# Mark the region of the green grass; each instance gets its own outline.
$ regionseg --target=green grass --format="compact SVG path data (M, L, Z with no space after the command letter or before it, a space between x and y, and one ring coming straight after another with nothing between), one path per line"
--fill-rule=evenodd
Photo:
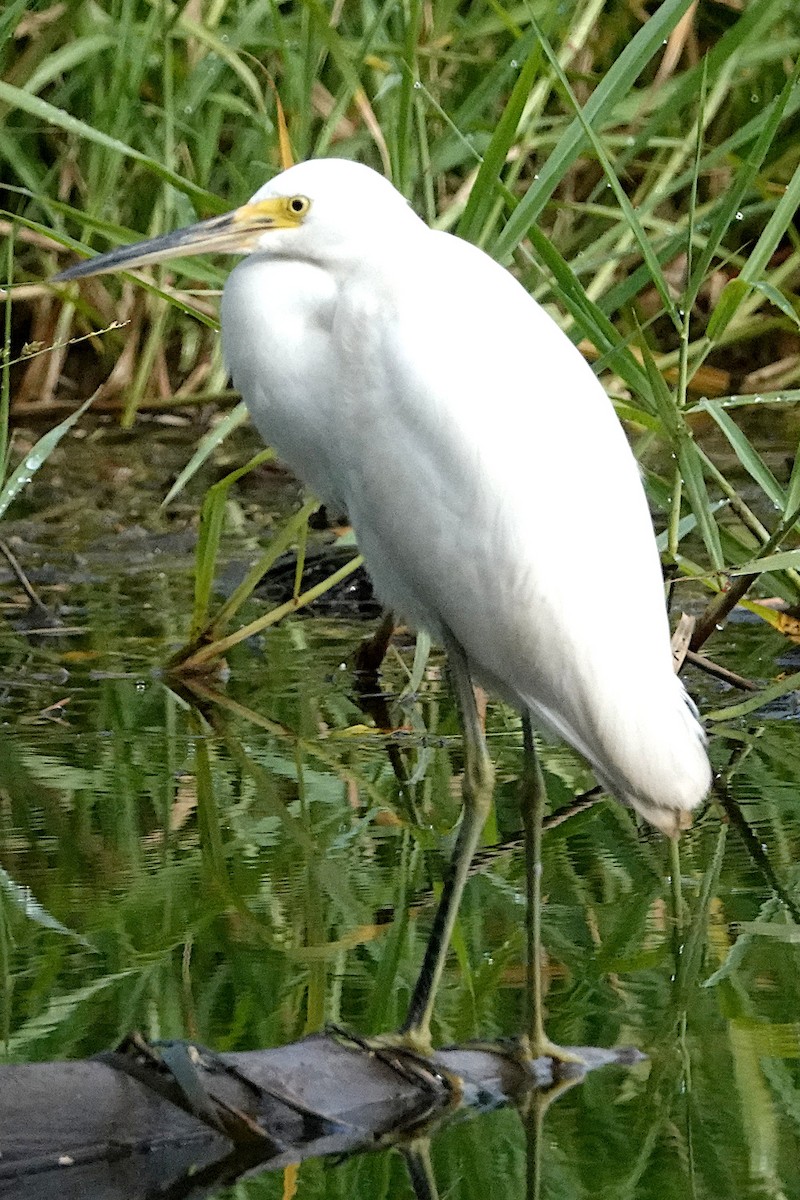
M331 153L356 158L386 171L427 218L476 242L513 268L592 359L633 433L647 469L651 502L668 532L665 557L677 574L697 579L712 593L724 585L726 569L750 565L756 585L793 603L800 597L797 566L760 572L758 556L795 548L800 467L776 479L748 426L765 390L782 410L800 396L800 319L796 292L800 249L794 218L800 196L799 13L788 0L750 0L742 11L725 0L706 0L692 16L688 0L664 0L647 19L626 4L472 4L368 3L330 8L312 0L289 7L219 2L198 21L185 9L123 0L100 9L81 3L31 12L19 3L4 11L0 85L0 148L8 214L15 220L15 278L42 282L13 308L12 345L54 349L10 368L12 419L58 412L100 385L103 404L117 403L127 425L141 408L228 395L214 327L215 297L228 263L193 261L158 270L147 288L116 280L49 289L46 280L77 246L99 249L186 222L245 200L280 164L274 82L295 159ZM74 343L96 329L103 336Z

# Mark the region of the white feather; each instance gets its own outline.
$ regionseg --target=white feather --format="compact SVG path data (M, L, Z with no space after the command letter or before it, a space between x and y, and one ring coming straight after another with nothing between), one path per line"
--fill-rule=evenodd
M447 628L461 644L475 676L582 752L604 786L667 832L675 832L709 791L710 772L702 729L673 670L659 561L639 471L609 399L574 345L511 275L474 246L424 226L385 180L358 165L331 160L302 164L277 177L253 198L303 193L312 203L302 228L266 232L257 251L233 271L225 288L222 321L226 359L261 433L320 497L347 510L378 592L384 602L435 637Z

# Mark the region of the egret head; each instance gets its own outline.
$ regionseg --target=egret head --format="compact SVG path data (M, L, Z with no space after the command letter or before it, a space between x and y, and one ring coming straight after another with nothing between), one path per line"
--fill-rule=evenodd
M320 159L297 164L275 177L256 192L249 202L234 211L146 241L124 246L71 267L56 276L59 282L204 253L254 254L327 262L362 253L370 241L386 242L399 236L403 229L421 224L400 194L387 180L367 166L341 159Z
M239 212L268 220L277 213L277 236L269 229L260 230L254 249L263 254L329 260L352 253L357 256L372 241L387 242L401 235L404 229L417 227L421 224L402 196L389 181L369 167L348 160L323 159L304 162L288 169L263 186Z

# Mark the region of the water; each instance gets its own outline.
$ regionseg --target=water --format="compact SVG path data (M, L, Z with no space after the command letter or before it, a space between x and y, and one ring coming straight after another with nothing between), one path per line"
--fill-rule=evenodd
M5 623L0 632L0 1031L7 1063L85 1058L113 1045L134 1027L152 1039L190 1036L223 1052L285 1044L332 1021L367 1034L394 1029L402 1018L430 925L433 893L456 822L462 762L454 709L436 655L430 660L419 694L393 706L394 729L379 729L359 705L348 664L365 625L346 615L297 616L230 653L228 681L206 680L194 697L165 676L163 666L185 634L191 602L192 521L204 477L169 515L157 511L166 480L186 458L186 434L165 446L99 432L88 445L75 440L34 482L3 534L63 630L35 632L15 582L0 583ZM621 807L605 801L546 834L544 865L547 1031L562 1044L637 1045L649 1058L631 1068L605 1067L549 1107L535 1157L520 1114L510 1107L453 1121L432 1137L432 1164L441 1197L524 1196L537 1158L543 1197L800 1197L800 983L797 924L800 748L794 711L788 706L720 725L713 742L714 763L724 775L731 808L709 807L681 843L678 881L664 841L641 830ZM486 851L468 888L435 1017L436 1044L513 1034L522 1028L524 863L517 844L520 737L517 715L492 704L487 721L499 786L486 846L512 841L512 849ZM401 1197L413 1195L400 1152L388 1147L332 1165L309 1161L294 1172L267 1173L216 1193L228 1197ZM271 473L247 483L231 516L230 557L248 559L261 523L277 520L296 493ZM788 643L758 623L736 623L708 651L733 670L773 678ZM554 809L591 782L580 763L563 748L542 748ZM388 751L398 749L420 778L411 819ZM690 674L686 681L708 711L740 698L722 686ZM414 654L403 642L385 668L387 690L401 691Z

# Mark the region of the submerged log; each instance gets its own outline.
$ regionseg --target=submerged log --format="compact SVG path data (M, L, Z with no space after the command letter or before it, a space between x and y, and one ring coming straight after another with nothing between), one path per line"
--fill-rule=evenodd
M644 1057L633 1049L576 1048L585 1064L554 1065L550 1058L524 1063L503 1045L477 1044L437 1051L430 1060L380 1052L334 1035L316 1035L277 1049L216 1055L187 1043L149 1044L134 1038L119 1052L84 1061L0 1066L0 1195L13 1195L16 1200L77 1199L140 1200L152 1195L198 1197L255 1170L275 1170L311 1157L349 1154L401 1141L465 1108L478 1109L508 1104L527 1094L571 1086L597 1067L613 1064L629 1065Z

